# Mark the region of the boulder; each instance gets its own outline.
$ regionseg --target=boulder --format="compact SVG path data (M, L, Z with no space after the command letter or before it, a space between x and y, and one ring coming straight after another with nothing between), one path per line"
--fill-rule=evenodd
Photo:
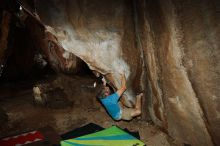
M73 54L86 62L90 69L102 74L107 80L111 82L111 86L116 90L120 87L120 73L124 71L127 79L127 90L124 95L128 105L136 100L134 94L143 89L145 93L143 109L144 119L148 116L159 126L175 139L187 144L205 146L210 145L220 145L220 120L219 116L220 94L220 77L219 79L220 69L219 62L220 58L219 39L220 27L219 16L220 4L218 0L187 1L187 0L178 1L170 0L166 1L158 0L138 0L130 1L120 0L116 1L110 0L93 0L92 2L88 0L48 0L46 1L36 1L36 9L39 16L42 28L42 35L34 36L42 41L48 40L41 46L45 51L51 64L64 71L73 58L67 54ZM33 25L36 20L29 24L29 28ZM37 30L31 29L34 35ZM59 55L50 52L57 52L58 49ZM50 49L48 54L48 44Z

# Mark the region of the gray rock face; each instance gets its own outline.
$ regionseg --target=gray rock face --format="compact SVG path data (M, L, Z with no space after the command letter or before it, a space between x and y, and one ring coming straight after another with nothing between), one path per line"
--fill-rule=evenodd
M172 0L166 1L139 1L139 25L141 31L142 29L142 41L146 65L148 69L148 77L150 82L151 88L150 98L152 99L149 107L152 119L161 126L166 128L168 132L171 136L191 144L196 145L219 145L220 121L219 116L220 94L219 89L220 77L219 75L220 71L219 58L220 60L219 37L219 33L220 29L219 24L219 14L220 6L218 1L176 1Z
M111 81L114 88L120 87L119 74L124 70L128 81L128 89L125 94L127 100L134 101L134 94L140 90L145 88L144 114L149 114L154 123L165 129L173 138L188 144L205 146L210 145L220 145L220 67L219 63L220 57L220 42L219 38L220 30L220 4L218 0L207 1L209 0L194 1L184 0L177 1L173 0L144 0L130 1L120 0L116 1L110 0L68 0L64 1L58 0L37 1L37 12L42 22L46 25L45 30L56 37L56 42L63 50L59 56L71 60L68 54L73 54L79 57L87 63L91 70L94 70L106 76L107 79Z
M121 0L116 2L108 1L94 1L92 2L88 1L68 0L64 2L59 0L53 1L48 1L40 1L37 5L37 11L41 19L46 25L46 31L52 33L57 39L61 47L68 53L72 53L79 57L87 63L91 70L94 70L106 76L107 80L111 80L113 86L116 88L120 87L120 74L124 71L128 80L129 80L128 85L130 87L125 93L126 98L131 101L134 101L135 92L132 88L133 83L138 90L140 87L140 79L142 72L142 68L140 56L140 51L135 46L135 40L134 27L132 13L132 4Z

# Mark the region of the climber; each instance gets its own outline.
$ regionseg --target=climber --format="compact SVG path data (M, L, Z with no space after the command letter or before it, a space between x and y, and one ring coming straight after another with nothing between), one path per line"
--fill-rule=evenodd
M121 87L115 93L111 94L111 90L110 89L108 85L107 87L105 80L103 80L104 84L103 83L103 88L99 94L98 93L98 97L102 104L105 108L111 117L115 120L126 120L128 121L133 119L133 118L141 115L141 99L143 95L143 93L140 93L140 94L136 96L136 103L134 108L129 108L125 106L121 103L119 103L119 100L122 95L125 91L127 87L126 88L126 84L125 73L121 74Z

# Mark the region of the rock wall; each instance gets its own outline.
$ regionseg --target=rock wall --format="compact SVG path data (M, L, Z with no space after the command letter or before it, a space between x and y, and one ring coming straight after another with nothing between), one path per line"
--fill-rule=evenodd
M43 1L37 1L37 12L42 22L49 26L47 27L47 31L51 32L57 39L61 46L67 51L74 54L79 57L87 63L91 70L94 70L106 76L106 78L112 82L112 85L115 89L120 87L120 73L125 72L128 81L127 86L129 87L125 94L127 105L131 107L131 102L134 102L135 91L136 92L140 91L140 77L142 73L142 68L140 56L140 51L135 46L135 40L132 5L130 1L119 0L119 1L106 0L102 1L96 0L91 1L89 0L68 0L64 1L58 0L53 0Z
M138 3L139 26L143 49L144 51L148 77L151 84L149 98L151 98L149 105L150 114L154 122L165 128L170 135L174 138L189 144L196 145L219 145L220 121L219 115L220 95L219 89L220 77L220 65L218 64L220 57L219 33L220 29L219 24L219 14L220 6L218 1L210 1L206 0L198 1L178 1L172 0L164 1L160 0L156 1L150 0L143 1L139 0Z

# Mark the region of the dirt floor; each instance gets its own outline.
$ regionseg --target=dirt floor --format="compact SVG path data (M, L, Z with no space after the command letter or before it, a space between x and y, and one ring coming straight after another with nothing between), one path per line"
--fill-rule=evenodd
M8 121L1 125L0 137L4 137L10 135L17 134L26 131L37 129L48 125L52 127L60 134L67 132L73 129L87 124L92 122L97 124L105 128L116 125L122 128L126 128L132 131L138 131L140 135L142 141L148 145L146 146L169 146L174 145L172 140L164 133L157 127L153 125L149 122L144 121L140 119L135 119L130 122L123 122L125 121L116 122L109 117L104 109L95 97L100 87L93 88L93 84L96 80L95 78L87 76L81 77L78 76L72 77L63 76L63 75L61 76L56 76L51 79L46 79L43 81L38 81L38 84L50 82L49 86L58 87L65 90L64 91L68 97L67 98L71 104L59 107L52 108L47 105L39 105L34 102L33 97L33 91L32 89L36 82L29 82L31 81L12 83L2 84L0 87L0 104L2 109L7 113L8 117Z

